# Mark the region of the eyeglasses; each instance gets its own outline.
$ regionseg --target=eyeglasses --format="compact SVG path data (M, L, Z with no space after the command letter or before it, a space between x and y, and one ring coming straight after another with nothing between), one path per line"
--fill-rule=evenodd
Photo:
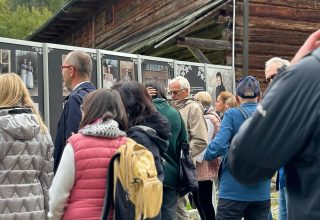
M277 74L274 74L268 78L266 78L266 81L269 85L271 83L273 79L276 75Z
M67 65L64 65L60 66L60 68L62 72L64 68L73 68L75 71L75 67L73 66Z
M173 91L169 91L168 94L171 95L175 95L175 96L179 94L181 91L185 90L185 87L184 89Z

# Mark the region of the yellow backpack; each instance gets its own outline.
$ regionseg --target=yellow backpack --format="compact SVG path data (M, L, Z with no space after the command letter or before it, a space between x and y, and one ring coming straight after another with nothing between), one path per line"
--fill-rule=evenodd
M102 214L101 219L107 219L112 203L114 204L114 216L116 220L121 219L136 220L156 218L160 213L162 203L163 185L157 176L157 171L152 153L145 147L135 142L135 141L127 137L127 142L119 148L118 152L110 161L105 202Z

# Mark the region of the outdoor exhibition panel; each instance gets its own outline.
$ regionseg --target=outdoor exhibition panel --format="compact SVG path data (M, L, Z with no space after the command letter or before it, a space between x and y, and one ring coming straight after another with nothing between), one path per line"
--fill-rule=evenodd
M217 65L213 65L207 64L209 65L206 65L207 86L207 90L210 94L213 100L213 104L215 102L217 97L221 91L227 91L233 93L234 93L234 75L232 69L232 67L228 66Z
M130 80L138 81L139 77L138 64L138 60L137 55L103 50L100 50L101 62L101 67L99 70L101 81L102 88L110 88L115 82L123 80L132 81Z
M26 85L37 107L44 119L46 124L50 130L53 139L55 138L57 125L62 111L65 99L70 92L64 85L61 69L61 67L66 56L70 51L77 50L83 51L88 53L92 59L93 64L93 68L91 76L91 82L99 88L109 88L116 82L122 80L132 80L144 83L154 80L167 87L170 80L177 76L183 76L189 80L191 88L191 94L193 95L200 91L208 91L211 95L214 103L219 92L224 91L228 91L234 94L235 90L235 80L234 69L230 66L215 65L181 61L169 59L95 49L84 48L53 44L38 43L20 40L15 40L7 38L0 38L0 73L14 72L19 75Z
M170 80L174 78L174 60L170 59L160 58L148 56L145 56L139 55L139 60L141 67L141 82L144 84L151 81L156 81L158 82L166 88L168 87L168 84Z
M35 104L36 109L38 109L43 117L45 116L44 105L44 85L43 62L43 49L41 43L28 42L28 41L15 40L6 38L0 38L0 74L7 73L15 73L20 76L27 88Z
M205 68L205 64L190 62L176 61L176 76L182 76L189 80L190 86L190 94L194 95L195 94L201 91L206 91L206 83Z
M93 67L91 75L91 82L97 86L97 61L96 50L84 48L61 45L49 44L45 44L45 50L47 54L48 60L48 69L49 91L49 95L50 117L50 133L54 139L56 135L56 130L59 119L62 112L64 103L66 98L70 93L70 92L64 85L62 74L61 67L65 58L69 52L74 50L78 50L86 52L91 56L92 60Z

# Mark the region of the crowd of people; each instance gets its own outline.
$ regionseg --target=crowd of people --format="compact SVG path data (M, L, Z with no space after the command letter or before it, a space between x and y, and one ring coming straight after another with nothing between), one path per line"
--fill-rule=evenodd
M269 86L263 97L258 79L251 76L246 76L238 81L235 96L223 90L217 94L214 108L212 98L208 92L200 92L192 96L189 83L186 78L179 76L171 80L168 87L169 92L161 85L154 81L144 85L135 81L125 81L115 82L110 89L97 89L90 81L92 66L92 60L86 52L73 51L68 54L61 67L65 86L73 92L64 100L64 107L58 125L54 145L50 135L30 96L25 82L17 74L9 73L0 75L0 139L1 154L0 185L0 219L100 219L103 213L109 164L110 160L120 147L129 139L146 147L153 155L157 178L163 183L163 190L161 211L152 219L192 219L186 210L188 200L198 210L201 220L242 220L263 220L271 219L270 208L270 179L278 171L278 183L280 195L279 219L306 219L315 220L320 218L319 162L320 152L319 100L320 78L317 74L320 68L320 30L311 35L290 62L279 58L273 58L266 62L265 76ZM181 143L189 143L192 160L196 169L198 189L191 192L186 196L179 196L179 189L184 183L180 181ZM124 212L119 215L121 219L128 219ZM218 204L214 197L218 190ZM114 212L110 212L109 219L113 219Z

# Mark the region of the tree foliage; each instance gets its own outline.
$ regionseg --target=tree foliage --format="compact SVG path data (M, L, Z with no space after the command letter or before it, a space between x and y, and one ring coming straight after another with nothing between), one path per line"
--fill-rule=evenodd
M66 0L0 0L0 36L19 39L23 39L30 35L34 31L38 28L47 20L58 10L63 6Z

